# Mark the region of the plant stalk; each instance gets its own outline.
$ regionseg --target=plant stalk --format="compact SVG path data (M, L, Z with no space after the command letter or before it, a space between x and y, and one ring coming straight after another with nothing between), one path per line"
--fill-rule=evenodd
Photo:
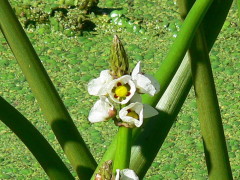
M113 174L117 173L116 172L116 169L120 169L120 170L129 168L131 151L132 133L132 128L128 128L123 126L119 128L117 136L117 148L115 153L115 157L113 163Z
M206 43L203 32L200 28L196 34L195 39L197 43L192 46L189 51L193 58L191 60L191 65L193 81L198 108L201 130L204 146L205 156L208 170L209 180L224 179L229 180L233 179L228 155L224 133L221 116L216 93L212 71Z
M143 95L143 99L144 103L156 106L159 100L167 88L171 80L176 72L190 45L196 31L203 19L207 11L211 4L212 4L213 0L199 0L194 3L194 4L188 14L183 24L181 29L178 34L174 43L170 49L168 54L157 72L156 72L154 77L157 79L161 87L160 92L153 97L152 97L148 95Z
M221 11L227 7L230 7L232 2L225 2L224 1L225 5L219 3L223 2L218 1L213 3L203 22L201 26L197 32L193 41L196 43L193 43L189 50L191 58L192 73L195 92L198 106L201 129L204 144L205 154L209 177L209 179L232 179L231 167L230 166L227 149L224 134L222 123L221 116L216 93L211 67L209 56L208 54L210 45L210 49L213 46L212 39L216 39L217 36L223 24L226 17L228 11ZM178 2L182 19L184 19L187 13L193 4L194 0L186 0ZM222 15L217 18L215 14L220 11L221 13Z
M40 164L48 176L52 180L74 180L74 178L60 158L48 142L38 130L18 111L0 96L0 120L13 131L26 146L31 152Z
M164 93L158 105L161 111L158 116L149 119L147 123L145 123L145 129L149 128L151 130L147 131L138 132L138 128L133 130L133 144L137 144L137 146L132 146L131 163L129 168L133 167L133 170L143 178L158 152L167 135L170 130L173 123L179 111L189 92L192 82L190 72L189 75L183 76L182 77L176 74L167 89ZM206 16L211 18L204 18L203 22L209 25L206 29L212 29L207 35L209 40L207 42L208 48L208 52L210 51L215 41L217 36L220 31L225 20L232 3L232 0L228 1L223 0L219 1L214 1L209 10ZM103 162L104 162L113 158L116 147L117 141L117 136L115 136L111 144L108 149L105 153L97 168L97 171ZM188 74L190 71L190 65L187 61L183 60L181 67L189 66L178 71L180 75ZM147 134L151 135L158 132L161 134L154 136L148 138ZM156 128L155 120L160 123ZM180 12L184 11L184 7L180 7ZM150 149L144 150L149 147L155 147ZM191 56L186 56L187 59L191 58ZM176 82L181 82L183 83L176 84ZM181 81L182 78L187 81ZM145 141L149 141L148 145ZM144 140L141 137L145 136ZM184 12L187 14L188 10ZM135 143L138 141L140 144ZM93 176L91 180L94 180Z
M133 132L135 140L132 146L130 169L133 169L138 175L141 180L144 177L147 171L150 167L159 150L164 142L186 98L188 94L192 84L190 66L189 57L186 55L174 77L167 89L158 103L156 107L159 111L158 115L147 120L146 124L142 130L137 129Z
M56 90L49 77L34 49L31 44L27 36L22 28L9 3L7 0L0 0L0 28L6 39L23 72L42 110L52 129L65 153L70 161L70 162L80 178L81 179L89 179L94 171L96 164L94 159L73 122L69 114Z

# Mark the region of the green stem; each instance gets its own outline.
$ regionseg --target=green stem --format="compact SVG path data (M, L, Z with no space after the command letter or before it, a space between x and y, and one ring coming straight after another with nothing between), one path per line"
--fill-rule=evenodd
M89 179L94 171L96 164L94 159L82 138L72 120L62 101L52 83L35 51L21 26L16 17L8 1L6 0L0 0L0 27L2 31L26 78L40 106L59 142L64 151L73 167L76 172L81 179Z
M212 4L204 19L202 24L204 33L205 33L206 38L206 42L208 46L208 49L211 49L222 27L224 23L230 8L233 2L233 0L215 0Z
M189 59L186 57L183 61L177 73L164 94L162 98L158 104L158 108L161 110L158 115L152 118L145 124L144 131L140 128L133 129L132 136L132 143L130 165L130 169L133 169L138 175L140 179L142 179L153 161L160 148L173 124L173 123L185 100L191 87L191 76ZM116 151L117 143L118 136L115 136L100 162L95 172L96 175L100 167L105 161L113 159ZM92 176L91 180L94 180L94 176Z
M188 94L191 87L191 75L189 59L187 55L186 55L174 77L167 89L164 93L157 105L157 109L159 110L159 114L156 116L149 119L146 124L142 133L139 129L135 129L133 133L135 139L132 146L133 146L132 150L131 157L130 169L134 169L138 175L140 179L142 179L151 165L158 152L167 136L174 122L176 117L182 106Z
M156 72L155 77L161 85L161 89L159 93L153 97L146 95L143 96L143 100L146 104L150 104L154 106L156 106L156 105L168 86L170 82L177 70L185 54L190 45L195 33L207 11L211 4L212 4L213 0L199 0L194 3L194 4L187 16L177 37L174 43L168 53L166 58L163 62L158 71Z
M57 154L48 142L42 135L25 117L6 101L1 97L0 98L0 118L3 123L7 126L16 134L32 153L38 161L50 179L63 180L73 180L74 178L66 167L65 165Z
M131 161L130 168L133 167L137 174L140 174L140 178L144 176L157 154L169 131L182 105L186 98L192 84L190 74L187 73L190 72L190 67L189 62L187 66L187 61L183 61L183 67L188 66L187 68L183 68L179 73L182 74L186 74L185 78L182 76L174 76L174 77L166 91L163 95L161 99L164 100L160 106L163 112L160 111L159 115L150 119L145 125L145 129L149 128L149 131L145 131L139 132L135 128L133 131L133 143L138 145L132 147ZM214 2L209 10L212 13L207 13L207 16L212 18L204 18L204 23L210 25L205 29L213 29L207 35L209 40L207 42L209 52L216 39L217 35L220 31L226 17L231 6L232 0L227 1L223 0L220 1L214 1ZM115 136L112 142L99 164L95 173L97 172L99 168L105 161L113 159L116 147L117 141L117 136ZM155 133L155 137L154 135L148 138L147 134L151 135ZM155 125L154 119L160 123ZM144 149L148 147L154 147L147 150ZM183 83L176 84L176 82L181 82L181 78ZM141 140L144 135L145 137L145 141ZM147 145L146 142L149 139L151 139ZM180 11L183 11L183 8L180 8ZM91 180L94 180L93 176ZM186 14L189 12L187 10ZM176 87L173 89L174 85ZM139 142L140 144L135 143Z
M209 49L213 45L212 40L216 38L226 17L228 11L221 11L231 6L232 2L228 2L224 2L226 4L219 4L223 2L215 2L214 2L211 7L204 20L201 27L197 32L193 41L196 43L193 43L189 50L191 58L192 73L197 101L199 113L201 128L204 144L206 160L209 174L209 179L232 179L232 175L227 150L224 134L220 112L213 78L212 73L210 61L208 53ZM181 16L183 20L193 3L193 0L187 0L183 1L180 1L179 4L181 12ZM217 18L215 14L218 14L220 11L222 15Z
M115 157L113 163L113 174L117 173L116 172L116 169L120 169L120 170L124 169L129 168L130 159L131 151L132 133L132 128L123 127L119 127L119 130L117 136L117 148L115 153Z
M198 108L200 123L204 146L206 161L210 180L219 179L224 179L228 180L233 179L232 176L228 155L225 139L224 133L218 101L216 93L212 71L207 47L203 33L200 29L196 34L195 40L197 43L189 49L191 55L192 53L191 65L193 79L193 83L195 91Z

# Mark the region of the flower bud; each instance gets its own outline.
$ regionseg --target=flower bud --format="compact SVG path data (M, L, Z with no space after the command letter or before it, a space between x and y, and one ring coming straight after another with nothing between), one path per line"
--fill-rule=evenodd
M111 51L110 61L110 66L112 75L117 78L127 74L129 74L129 64L128 60L127 55L122 44L117 35L115 35L113 39L113 43Z

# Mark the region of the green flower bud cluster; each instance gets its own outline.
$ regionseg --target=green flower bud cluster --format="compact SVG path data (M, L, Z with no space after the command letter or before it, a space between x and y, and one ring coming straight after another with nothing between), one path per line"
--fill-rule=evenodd
M127 55L122 44L117 35L115 35L113 39L113 44L111 50L111 54L109 64L110 62L110 67L112 75L118 77L120 77L124 75L129 74L129 64L128 60Z

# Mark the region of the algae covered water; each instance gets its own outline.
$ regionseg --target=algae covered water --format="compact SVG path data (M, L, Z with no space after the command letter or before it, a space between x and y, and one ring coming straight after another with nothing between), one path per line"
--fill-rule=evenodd
M62 97L74 121L95 157L99 161L117 130L110 124L90 124L87 120L88 113L96 98L91 96L87 93L86 87L89 80L98 76L101 70L108 69L108 62L113 35L117 34L121 39L127 52L132 68L138 61L142 61L144 71L153 74L161 63L178 33L182 23L179 17L177 6L173 1L145 1L141 0L131 1L124 1L100 0L98 6L88 12L80 11L72 6L59 6L58 1L32 1L23 0L19 1L11 0L11 4L14 8L32 43L55 86ZM238 74L240 65L238 61L239 57L238 49L239 29L237 25L237 10L235 2L231 10L220 34L210 54L215 81L218 95L233 174L235 179L239 178L239 159L240 136L239 129L240 125L239 118L239 81ZM194 95L191 91L177 119L157 157L148 172L145 179L206 179L207 177L198 117ZM13 105L31 121L50 142L57 152L63 153L44 118L34 97L4 38L1 33L0 38L0 82L1 86L0 95ZM0 141L1 145L0 152L0 179L48 179L38 163L17 137L2 123L0 123ZM62 157L67 164L66 158Z

